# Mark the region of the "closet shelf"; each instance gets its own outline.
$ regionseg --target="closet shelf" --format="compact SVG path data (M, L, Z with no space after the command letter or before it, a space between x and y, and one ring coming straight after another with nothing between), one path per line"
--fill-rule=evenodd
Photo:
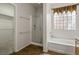
M14 18L14 16L9 15L0 13L0 15L12 18Z

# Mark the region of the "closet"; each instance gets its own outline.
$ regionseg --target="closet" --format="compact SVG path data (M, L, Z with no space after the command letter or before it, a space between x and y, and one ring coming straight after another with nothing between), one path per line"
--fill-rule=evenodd
M0 3L0 52L1 56L3 54L11 54L13 52L14 48L14 6L12 4L6 3Z

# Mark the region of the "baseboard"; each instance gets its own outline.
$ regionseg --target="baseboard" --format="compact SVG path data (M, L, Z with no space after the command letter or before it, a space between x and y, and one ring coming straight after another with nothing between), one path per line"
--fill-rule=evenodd
M17 52L30 45L30 43L26 45L24 45L24 46L20 48L15 50L14 52Z
M34 45L41 46L42 48L43 45L39 43L33 42L30 43Z
M23 47L20 48L15 50L14 52L17 52L29 45L31 44L35 45L40 46L42 47L43 45L39 43L33 42L32 42L28 44L23 46Z

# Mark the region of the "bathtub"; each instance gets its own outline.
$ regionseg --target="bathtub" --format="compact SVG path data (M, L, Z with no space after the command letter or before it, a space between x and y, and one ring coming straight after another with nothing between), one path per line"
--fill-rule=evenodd
M75 54L75 39L67 39L57 38L54 38L47 40L48 48L48 50L57 52L65 54Z

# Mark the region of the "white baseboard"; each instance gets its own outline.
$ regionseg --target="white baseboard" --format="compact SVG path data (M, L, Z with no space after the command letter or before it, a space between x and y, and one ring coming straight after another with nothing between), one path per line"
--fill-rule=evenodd
M42 48L43 45L39 43L33 42L30 43L34 45L41 46Z
M26 45L25 45L20 48L17 49L13 52L18 52L19 51L27 46L31 45L30 44L30 43Z
M32 43L28 43L27 45L22 46L22 47L15 50L14 52L17 52L29 45L31 44L35 45L40 46L42 47L43 45L39 43L34 42L30 42Z

